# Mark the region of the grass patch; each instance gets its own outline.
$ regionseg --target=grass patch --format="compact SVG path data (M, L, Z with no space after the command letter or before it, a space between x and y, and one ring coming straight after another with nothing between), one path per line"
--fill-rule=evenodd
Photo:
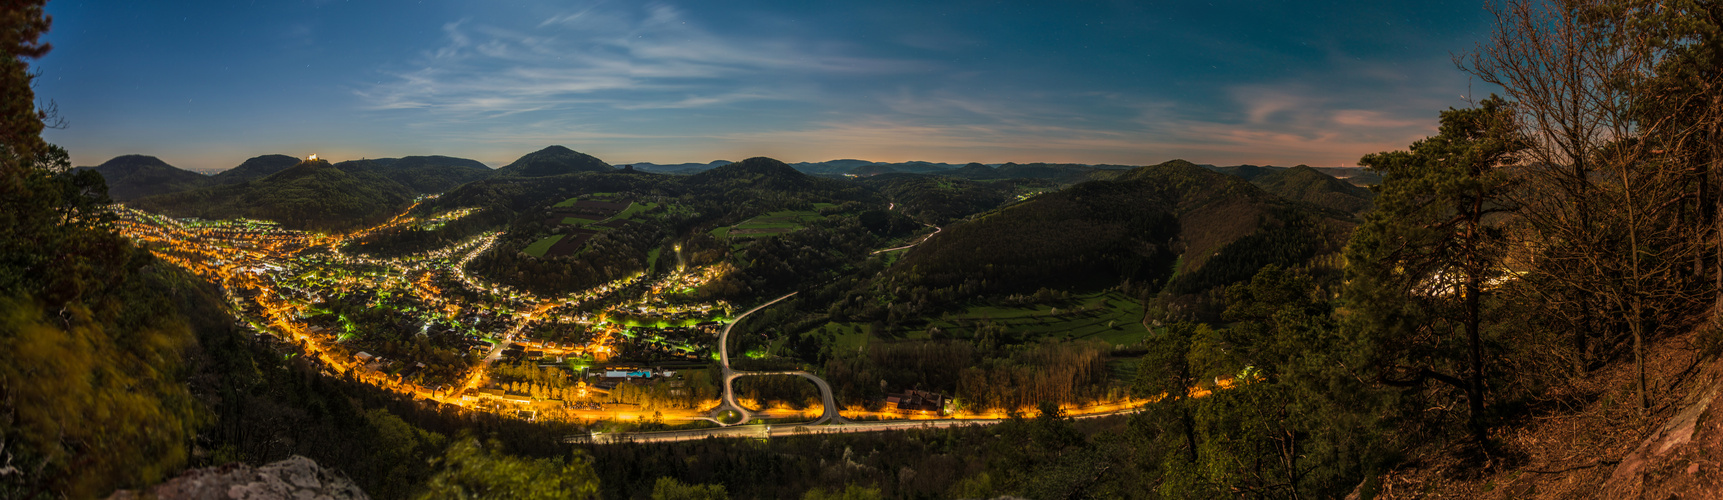
M566 217L561 220L561 224L570 225L582 226L596 222L595 220L572 217Z
M648 203L644 204L637 202L631 202L629 206L621 212L607 220L631 220L634 215L657 207L658 203Z
M564 234L556 234L539 240L531 244L524 249L525 253L534 257L542 257L549 248L564 238Z
M650 274L656 274L657 268L657 264L662 248L656 247L649 251L647 258L648 258L648 265L650 270Z
M808 223L823 218L819 214L813 211L780 211L757 216L728 227L716 228L709 233L718 238L753 238L768 237L801 229Z

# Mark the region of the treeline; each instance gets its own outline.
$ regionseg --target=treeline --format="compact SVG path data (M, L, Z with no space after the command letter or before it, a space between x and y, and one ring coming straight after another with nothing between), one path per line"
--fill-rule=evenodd
M1107 367L1111 352L1107 347L1091 343L1049 342L1013 345L991 350L980 350L970 340L944 341L871 342L859 353L838 353L824 363L821 374L833 388L841 404L876 407L884 400L885 393L916 389L955 395L964 410L979 412L996 411L1020 411L1043 402L1070 404L1091 402L1105 397L1122 395L1110 381L1111 375Z
M1197 471L1165 463L1180 451L1168 441L1166 423L1144 416L1074 421L1063 416L1055 406L1045 405L1033 414L1016 416L998 425L925 430L838 434L758 440L711 440L677 443L624 444L588 446L605 498L660 498L653 493L679 490L677 486L702 485L699 498L847 498L1147 498L1231 496L1237 491L1189 480ZM1344 489L1307 490L1306 496L1345 496ZM1271 493L1276 490L1264 487L1254 493Z

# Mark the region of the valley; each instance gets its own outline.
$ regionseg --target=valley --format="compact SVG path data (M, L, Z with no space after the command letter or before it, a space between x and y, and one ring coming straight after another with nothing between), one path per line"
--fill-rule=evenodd
M815 372L775 369L796 364L818 370L817 360L879 342L941 343L941 339L980 339L985 347L1026 342L1100 343L1121 349L1148 341L1142 302L1117 291L1077 298L1007 298L1016 307L978 306L876 332L874 325L834 322L805 331L752 331L757 341L725 343L732 328L747 314L795 295L785 295L743 312L728 299L701 289L751 264L742 251L772 238L859 213L890 214L896 203L872 209L835 199L810 204L811 210L773 210L693 235L698 241L657 242L639 265L616 279L554 293L535 293L468 270L472 263L498 248L507 231L488 229L440 247L384 256L367 253L404 233L434 231L482 212L483 207L449 207L436 195L422 195L383 223L342 232L291 230L269 221L175 219L124 207L120 230L159 256L221 286L236 319L284 356L307 356L324 376L356 379L413 400L519 418L584 424L609 440L664 440L663 434L630 432L640 430L715 427L747 423L832 425L822 432L851 432L902 428L891 421L940 421L939 426L996 423L1008 413L1034 409L957 403L954 398L934 410L897 410L861 392L838 395ZM599 234L654 231L649 225L676 225L677 199L650 190L631 194L599 192L553 201L540 219L535 209L511 225L553 234L523 238L520 254L534 259L577 258ZM779 383L737 399L737 377L770 373L800 375L821 389L814 401L796 401ZM1066 403L1064 411L1073 416L1116 414L1153 400L1115 391ZM891 241L907 244L854 252L853 259L881 260L877 254L907 250L934 239L944 228L930 228ZM767 370L740 371L731 367L729 346L737 344L748 363L770 365ZM672 431L687 439L736 433L713 430ZM725 258L686 258L701 242ZM726 410L740 413L740 420L719 419ZM1130 357L1116 371L1129 378Z

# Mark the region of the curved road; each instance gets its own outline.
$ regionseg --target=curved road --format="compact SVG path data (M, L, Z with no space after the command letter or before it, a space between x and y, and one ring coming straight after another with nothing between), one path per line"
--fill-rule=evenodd
M788 294L766 303L761 303L724 326L724 333L718 335L718 365L724 369L724 397L716 409L712 409L712 419L722 426L732 426L717 418L727 410L733 410L743 417L742 422L750 421L755 414L736 401L736 379L746 376L797 376L808 379L820 389L820 403L824 403L825 409L814 424L849 424L837 410L837 397L832 396L832 386L811 372L799 371L737 371L731 367L731 329L736 328L736 324L761 309L795 295L795 290Z
M726 424L717 417L726 411L732 410L742 415L742 423L754 418L754 413L736 402L736 378L765 375L793 375L813 381L820 389L820 403L826 407L814 424L843 424L850 423L838 411L837 397L832 395L832 386L816 375L803 371L742 372L730 367L730 331L748 315L789 298L799 292L790 292L789 294L757 306L743 313L724 327L724 333L718 335L718 362L724 373L724 396L718 407L712 409L711 418L720 425L730 426L734 424Z
M726 395L730 395L731 382L736 378L744 376L788 375L804 377L812 381L820 389L824 410L821 417L809 425L817 425L826 423L847 424L851 422L841 416L833 392L826 381L811 373L804 371L776 371L774 372L733 372L726 377Z
M935 228L934 232L927 235L914 243L898 247L883 249L871 252L871 254L877 254L911 248L923 243L932 237L938 234L942 229L941 227L931 226Z

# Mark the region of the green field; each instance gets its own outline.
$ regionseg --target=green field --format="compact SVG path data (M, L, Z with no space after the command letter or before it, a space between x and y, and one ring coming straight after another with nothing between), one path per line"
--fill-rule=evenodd
M1150 332L1142 325L1143 309L1141 303L1116 292L1075 297L1066 304L1019 307L1001 307L995 306L973 307L962 312L946 315L928 323L959 337L973 335L972 324L989 322L1004 326L1009 331L1025 338L1054 337L1073 340L1100 340L1112 345L1131 345L1146 339Z
M709 232L714 236L721 238L753 238L768 237L790 232L804 228L806 224L824 218L814 211L780 211L761 215L754 217L732 226L716 228Z
M607 220L631 220L634 215L657 207L659 203L647 203L643 204L638 202L632 202L629 206L621 212Z
M561 224L583 227L587 225L618 220L632 220L638 214L658 207L660 203L647 203L631 202L629 206L611 217L601 220L597 220L574 217L566 217L561 220ZM560 206L572 206L574 202L580 201L580 198L572 198L556 205Z
M526 247L523 251L527 254L536 257L542 257L551 247L564 238L564 234L555 234L539 240Z

